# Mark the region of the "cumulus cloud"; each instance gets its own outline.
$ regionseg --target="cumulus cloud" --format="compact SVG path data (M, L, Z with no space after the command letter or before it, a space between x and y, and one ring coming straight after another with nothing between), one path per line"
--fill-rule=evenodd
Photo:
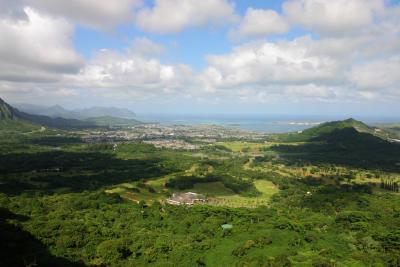
M60 1L46 0L2 0L0 3L0 16L6 16L19 19L27 17L24 11L24 8L29 7L38 10L42 13L47 13L48 15L62 17L70 22L74 24L76 23L87 27L104 30L109 30L121 23L126 23L133 20L133 11L142 4L142 0L121 0L107 1L87 0L83 1L77 0Z
M171 92L171 90L178 90L182 89L192 75L192 70L188 66L181 64L176 65L162 64L158 59L144 57L138 54L132 53L120 53L113 51L104 49L97 54L81 71L78 76L71 76L71 80L76 86L90 87L113 88L119 88L129 90L138 90L142 92L154 90L164 90L164 92Z
M280 34L287 32L289 30L289 26L283 17L273 10L263 9L258 9L248 8L245 15L240 23L238 27L233 33L234 36L245 37L253 37Z
M207 88L218 87L229 87L250 84L274 83L289 84L328 81L336 78L339 68L339 63L335 59L328 56L315 54L309 48L309 38L300 38L290 42L284 41L275 43L271 42L259 42L244 45L234 48L232 52L224 55L213 55L208 57L209 66L203 73L203 80Z
M312 83L308 84L302 85L297 85L287 86L284 91L284 92L287 96L292 97L299 98L297 97L313 98L326 99L335 97L335 90L331 88L326 86L316 85Z
M0 0L0 93L9 96L18 91L22 100L47 95L66 99L77 99L83 95L121 101L132 99L157 99L164 100L168 98L198 100L208 103L218 103L242 101L267 103L273 101L343 101L385 99L400 99L400 6L384 6L383 0L339 0L335 1L315 0L287 0L283 5L283 15L273 10L248 8L243 18L237 21L233 3L228 0L185 0L155 0L153 4L139 7L141 0L99 1L92 0L84 1L16 0ZM177 33L187 28L237 22L231 32L244 42L240 45L235 45L227 53L206 55L206 66L200 70L194 71L188 64L166 63L161 59L170 58L161 55L169 52L161 45L146 37L135 37L127 48L118 50L102 49L90 59L82 59L75 50L73 42L75 26L79 24L97 29L108 29L130 21L145 31L155 33ZM283 35L292 26L301 26L309 31L303 36L294 38ZM267 37L271 35L281 35L279 40L260 38L256 41L246 43L247 38Z
M366 89L380 89L382 90L390 88L394 88L400 91L400 56L394 56L388 59L375 61L357 65L353 67L350 73L350 80L353 84L359 88Z
M174 33L179 32L188 27L208 25L211 24L224 24L232 21L236 19L233 4L225 0L204 0L200 1L196 0L188 0L184 1L178 0L156 0L153 8L142 8L137 14L136 22L137 26L146 31L158 33Z
M236 88L232 88L229 90L219 90L212 93L222 99L228 99L232 102L255 103L297 103L334 102L339 102L345 99L354 99L351 91L344 87L340 86L334 86L320 85L312 83L302 84L304 85L267 84L252 86L245 86Z
M323 35L340 34L352 32L370 24L373 23L375 14L384 11L384 0L337 0L333 1L319 0L288 0L283 5L284 12L290 21L294 24L299 24L318 33Z
M109 1L87 0L82 1L80 0L56 1L52 0L24 0L30 5L36 8L47 12L54 15L61 16L70 20L71 21L90 27L100 29L109 29L121 23L128 22L133 19L132 12L134 7L136 7L143 1L139 0L117 0Z
M65 73L73 73L78 71L82 64L82 60L75 51L71 40L73 35L74 30L73 26L64 19L45 16L30 8L25 8L26 19L17 20L6 17L0 17L0 79L14 81L50 81L57 80L60 74Z

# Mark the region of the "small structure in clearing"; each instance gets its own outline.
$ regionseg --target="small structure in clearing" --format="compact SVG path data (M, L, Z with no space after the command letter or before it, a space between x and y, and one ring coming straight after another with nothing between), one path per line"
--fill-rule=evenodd
M233 227L233 225L231 224L222 224L221 227L223 230L232 229Z
M166 200L167 203L173 205L193 205L197 203L202 203L206 202L206 198L203 195L191 192L187 192L185 193L173 193L171 197Z

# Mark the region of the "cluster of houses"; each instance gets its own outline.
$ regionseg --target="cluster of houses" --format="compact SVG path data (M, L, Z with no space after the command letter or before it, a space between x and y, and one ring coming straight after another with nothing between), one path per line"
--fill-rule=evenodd
M147 124L141 124L126 128L103 131L98 130L86 132L86 135L82 137L82 140L89 143L107 142L128 141L155 140L159 143L162 140L179 139L179 137L186 137L204 139L209 142L212 140L223 138L233 138L258 140L264 138L265 134L247 131L234 127L226 127L215 125L166 125L154 123ZM193 144L187 145L185 143L186 148L191 146L195 149ZM178 144L170 144L173 146L180 145Z
M199 194L192 192L187 192L183 193L173 193L171 197L166 200L167 203L173 205L192 205L196 204L205 203L207 199L206 198L204 195Z
M199 148L199 146L180 140L172 140L166 139L163 139L159 140L154 140L144 141L144 143L152 144L153 145L158 148L164 148L177 149L190 150L194 150Z

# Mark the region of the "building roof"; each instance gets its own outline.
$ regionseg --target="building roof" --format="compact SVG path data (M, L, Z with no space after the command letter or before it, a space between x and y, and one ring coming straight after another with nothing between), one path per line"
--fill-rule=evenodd
M205 200L205 196L203 196L203 195L191 192L187 192L183 193L173 193L173 195L166 201L172 204L192 204L195 202L200 200L201 201Z
M224 229L232 229L233 227L233 225L231 224L223 224L221 225L222 229L226 230Z

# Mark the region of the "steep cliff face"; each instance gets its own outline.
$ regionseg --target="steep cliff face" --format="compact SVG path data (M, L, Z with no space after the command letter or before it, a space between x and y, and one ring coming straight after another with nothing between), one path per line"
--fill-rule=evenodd
M3 100L0 97L0 121L15 120L17 119L17 114L16 116L15 112L14 108L9 105Z

